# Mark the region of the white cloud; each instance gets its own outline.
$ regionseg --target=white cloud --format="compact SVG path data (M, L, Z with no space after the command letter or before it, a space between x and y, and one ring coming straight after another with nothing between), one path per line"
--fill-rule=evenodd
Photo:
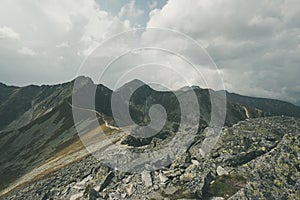
M26 47L24 47L20 49L19 48L18 53L21 54L30 56L34 56L38 54L37 53L31 49Z
M154 15L158 15L160 13L160 9L156 9L158 8L151 10L150 14L149 12L149 16L151 19Z
M69 80L74 77L84 57L88 55L103 41L116 34L137 26L137 22L152 8L149 14L150 19L146 27L158 27L174 29L190 36L200 43L210 54L222 72L227 89L244 94L274 97L294 101L300 98L300 90L294 85L300 85L299 73L300 56L300 13L299 0L287 0L277 1L271 0L233 1L219 0L214 1L204 0L199 1L191 0L169 0L166 5L159 9L155 0L148 4L144 2L145 9L141 8L139 2L133 0L121 7L118 14L113 15L108 11L102 10L94 0L46 0L42 1L2 0L0 8L0 80L13 84L23 84L32 83L34 73L34 83L51 83ZM192 61L202 61L194 47L188 46L180 39L163 34L149 34L145 32L142 37L151 45L165 45L178 51ZM34 60L19 54L31 56L37 55L36 51L46 53L39 53ZM116 50L123 50L123 43L117 43ZM165 58L159 56L158 61L163 62ZM107 55L112 52L106 50ZM128 67L132 61L128 60ZM13 77L20 77L17 81Z
M294 88L295 85L300 85L300 79L296 77L300 74L300 50L299 48L300 40L298 36L300 31L300 12L299 1L295 0L284 0L280 1L266 0L241 1L237 0L228 1L224 0L211 1L205 0L201 1L187 0L183 1L179 0L169 0L167 4L161 9L157 9L150 14L150 19L146 27L160 27L173 29L184 33L192 37L196 40L203 44L218 66L222 71L224 75L224 81L227 86L227 89L244 94L270 97L294 101L300 98L300 91L294 92L281 89L284 88ZM180 45L178 41L166 37L154 35L153 38L157 38L158 42L167 41ZM193 57L197 57L197 55L189 54ZM243 72L251 72L246 75Z
M121 19L130 19L128 20L133 21L135 20L143 14L144 14L144 11L140 9L137 8L135 4L135 0L131 0L129 3L124 5L120 10L118 14L118 17Z
M9 39L18 40L20 39L20 35L11 28L6 26L2 26L1 28L0 26L0 39Z
M0 80L12 84L22 85L32 83L55 83L69 80L75 77L78 69L85 55L84 53L107 38L130 28L130 23L121 21L118 17L112 15L107 12L100 9L97 3L93 0L79 0L75 2L71 0L51 1L53 0L37 1L22 1L18 0L14 1L6 0L2 0L0 8L0 53L1 57L0 64ZM11 43L1 38L19 39L15 42ZM29 59L21 55L35 56L35 59ZM17 80L13 77L19 77ZM63 60L57 58L63 58Z
M69 47L69 43L67 42L63 42L55 46L58 48L62 48Z

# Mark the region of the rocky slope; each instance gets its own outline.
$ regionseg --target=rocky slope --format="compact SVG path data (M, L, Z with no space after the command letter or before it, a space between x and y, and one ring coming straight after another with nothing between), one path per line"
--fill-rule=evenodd
M253 97L249 97L233 93L228 93L227 91L227 97L229 101L239 104L257 108L258 109L265 110L263 111L272 115L278 115L295 116L299 118L300 116L300 107L287 102L282 101L273 99L259 98Z
M169 166L159 171L144 171L140 173L126 173L108 168L102 165L92 156L59 170L48 177L25 186L1 198L4 199L123 199L300 199L300 133L300 120L296 118L284 117L268 117L248 120L240 122L232 127L225 127L217 145L210 154L201 155L200 140L193 144L184 156L179 157Z
M55 85L16 87L0 84L0 150L1 154L0 163L0 195L39 179L60 169L59 173L64 173L65 181L73 180L65 170L74 170L69 165L76 166L91 165L98 169L100 165L91 157L85 158L89 155L77 134L72 115L72 99L73 81L67 83ZM123 146L144 149L158 148L163 145L171 138L175 136L180 116L180 107L175 95L182 95L194 91L199 102L201 115L200 125L197 131L199 135L194 146L203 140L203 129L208 126L211 116L211 109L210 94L217 95L218 92L197 87L186 88L173 92L157 91L137 80L128 83L114 92L102 85L96 85L87 77L78 77L83 94L78 91L78 95L84 95L85 87L96 87L95 111L84 107L78 109L86 109L86 112L95 112L102 129L116 142L120 142ZM130 103L124 100L124 104L129 105L130 114L136 123L142 125L149 123L149 109L152 105L159 104L163 105L167 113L167 122L160 133L153 137L139 139L129 136L124 138L119 136L114 124L111 107L111 96L114 94L122 96L132 89L135 84L143 85L131 96ZM225 125L230 126L242 120L266 116L281 115L298 116L297 107L285 102L241 96L237 99L229 95L227 103L227 112ZM181 174L188 164L181 160L177 166L173 166L172 170L179 170ZM88 132L87 136L93 140L99 132L100 126ZM194 159L201 160L190 147L186 160L190 160L193 153ZM262 154L253 150L246 158ZM89 119L81 123L88 129ZM138 175L131 175L136 178L131 182L139 182ZM76 172L76 180L84 178ZM244 155L237 151L230 154L234 155ZM89 169L83 168L84 174L88 173ZM46 200L48 193L43 191ZM253 143L248 141L247 148ZM235 146L239 146L239 142L235 141ZM263 147L269 152L269 146ZM195 191L189 195L195 197ZM105 175L110 169L105 168ZM158 172L157 176L165 178ZM151 173L154 182L155 174ZM58 179L56 183L63 184ZM30 196L34 199L39 199L40 195L35 198ZM111 172L115 175L120 172ZM173 179L171 175L167 180ZM204 162L209 164L209 159ZM61 196L62 199L68 196ZM285 111L287 105L289 109ZM148 173L144 177L149 177ZM110 153L114 153L113 149Z

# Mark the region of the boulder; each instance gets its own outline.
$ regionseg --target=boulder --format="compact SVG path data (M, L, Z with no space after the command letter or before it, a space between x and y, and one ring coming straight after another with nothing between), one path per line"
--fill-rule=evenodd
M226 171L223 167L219 166L218 166L216 171L218 176L227 175L229 174L228 171Z
M152 180L151 173L148 171L143 171L141 175L142 179L143 182L146 187L151 187L153 183L152 184Z

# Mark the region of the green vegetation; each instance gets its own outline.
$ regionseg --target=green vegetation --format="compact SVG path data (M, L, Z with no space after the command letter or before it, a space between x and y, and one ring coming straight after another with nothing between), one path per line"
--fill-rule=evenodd
M216 178L216 179L210 186L209 184L208 192L208 196L214 196L223 197L225 198L231 196L241 189L246 183L246 179L244 176L234 173L233 174L225 175Z
M163 197L167 197L167 198L176 200L179 199L194 199L196 197L195 194L194 194L187 190L181 189L179 190L178 190L173 194L167 194L163 191L162 190L161 194Z

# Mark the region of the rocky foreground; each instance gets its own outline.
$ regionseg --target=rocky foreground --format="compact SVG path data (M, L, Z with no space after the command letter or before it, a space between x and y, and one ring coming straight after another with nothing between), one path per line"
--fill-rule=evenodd
M43 179L26 185L0 198L1 199L40 199L44 200L49 199L126 199L300 199L300 119L287 117L271 117L267 118L259 118L241 122L229 128L224 128L217 145L209 154L204 155L201 147L201 140L195 141L185 154L173 162L170 166L158 171L146 171L137 174L120 172L101 165L94 157L90 156L83 160L63 168Z

